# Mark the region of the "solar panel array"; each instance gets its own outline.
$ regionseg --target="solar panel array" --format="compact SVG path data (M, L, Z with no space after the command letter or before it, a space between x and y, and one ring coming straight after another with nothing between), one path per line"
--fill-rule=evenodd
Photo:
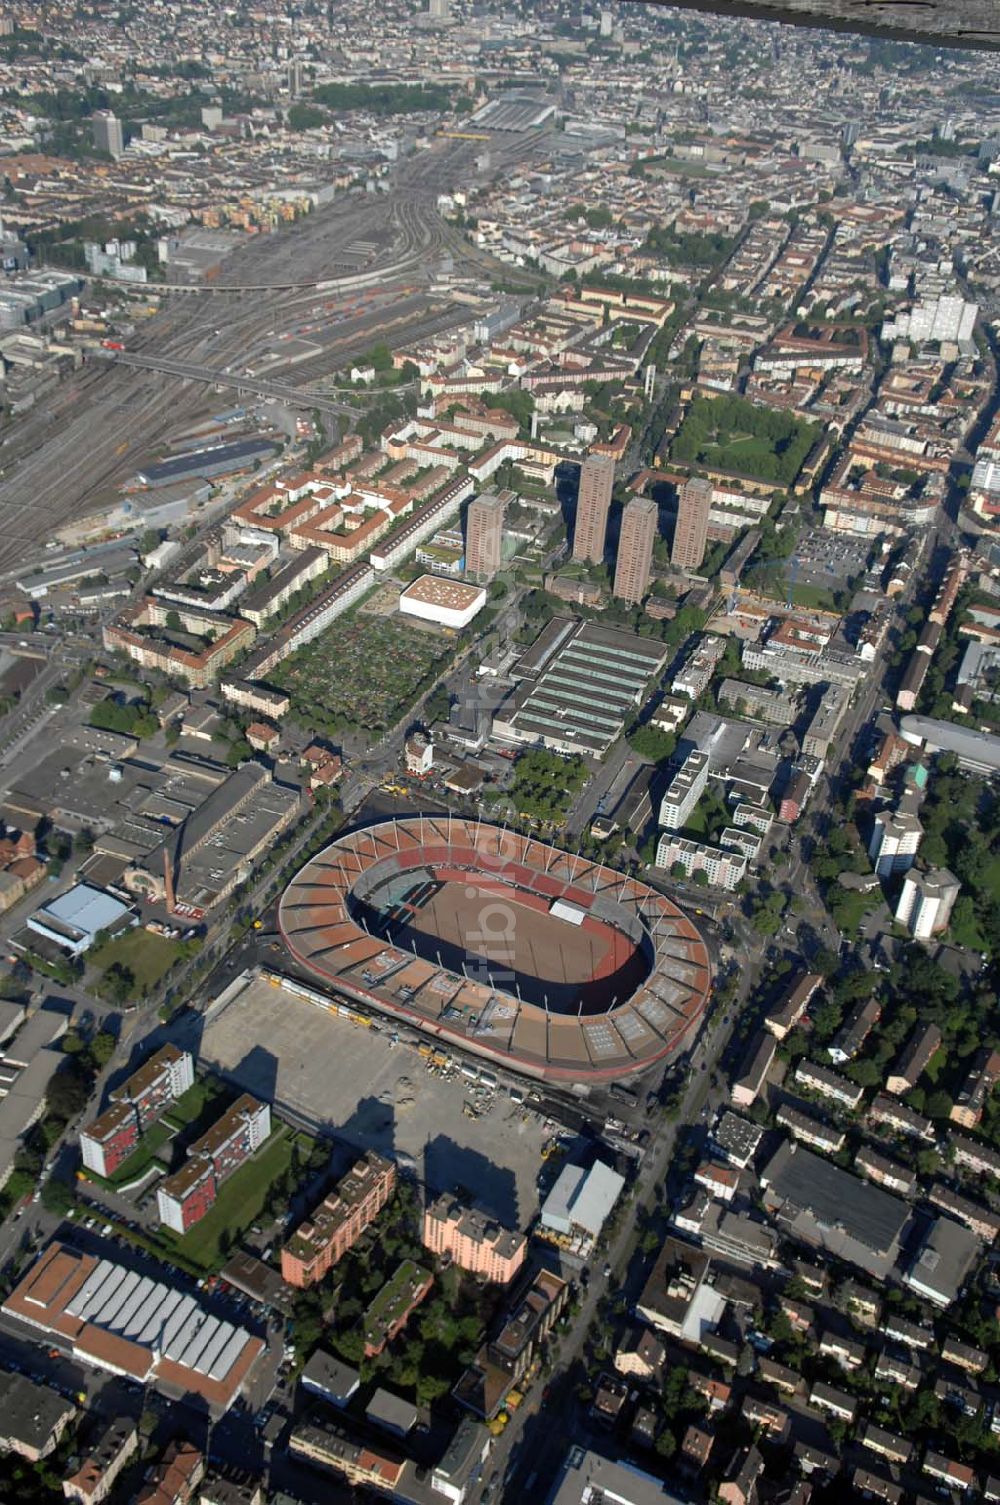
M224 1379L251 1337L245 1330L206 1311L193 1297L102 1258L66 1308L70 1314L109 1333L154 1351L156 1355L217 1381Z

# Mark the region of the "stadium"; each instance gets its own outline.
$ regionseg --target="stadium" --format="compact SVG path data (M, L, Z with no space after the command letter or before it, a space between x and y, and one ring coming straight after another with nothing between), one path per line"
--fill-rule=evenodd
M298 971L321 991L405 1020L445 1046L452 1044L512 1070L544 1080L581 1083L620 1080L676 1055L688 1042L705 1008L712 978L707 948L697 929L675 904L646 885L596 862L491 824L444 815L397 818L345 834L307 863L286 889L279 907L280 932Z

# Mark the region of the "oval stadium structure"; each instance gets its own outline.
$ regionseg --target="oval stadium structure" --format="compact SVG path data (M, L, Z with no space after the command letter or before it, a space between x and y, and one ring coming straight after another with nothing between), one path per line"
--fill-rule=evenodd
M430 1036L542 1080L581 1082L623 1079L677 1054L688 1042L705 1008L712 979L708 951L696 927L675 904L648 886L602 865L492 824L443 815L399 818L344 834L307 863L284 892L279 908L279 926L290 956L319 989L405 1020Z

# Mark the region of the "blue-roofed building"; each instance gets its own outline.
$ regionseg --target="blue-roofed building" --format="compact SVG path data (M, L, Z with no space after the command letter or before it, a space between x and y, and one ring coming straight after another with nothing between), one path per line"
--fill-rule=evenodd
M73 957L81 956L93 945L96 937L102 931L117 931L135 924L138 918L129 906L98 887L82 882L40 908L26 920L28 929L45 938Z

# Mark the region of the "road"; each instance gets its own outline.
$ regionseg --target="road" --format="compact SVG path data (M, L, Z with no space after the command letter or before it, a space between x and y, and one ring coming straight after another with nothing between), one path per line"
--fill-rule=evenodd
M728 1015L712 1018L692 1052L690 1075L678 1116L663 1124L639 1171L632 1198L608 1249L592 1256L590 1280L571 1327L561 1341L545 1403L536 1393L516 1412L499 1440L485 1470L488 1478L498 1469L504 1478L501 1497L510 1502L523 1500L526 1482L534 1473L533 1498L543 1499L566 1454L568 1440L585 1443L588 1430L585 1411L576 1397L577 1369L602 1298L608 1291L624 1295L629 1305L638 1296L647 1274L649 1257L639 1252L637 1227L645 1213L657 1212L663 1205L663 1182L680 1134L689 1124L700 1123L706 1107L715 1107L723 1093L712 1085L713 1069L721 1059L760 963L760 943L756 941L744 957L738 998ZM609 1281L602 1275L605 1264L612 1270Z

